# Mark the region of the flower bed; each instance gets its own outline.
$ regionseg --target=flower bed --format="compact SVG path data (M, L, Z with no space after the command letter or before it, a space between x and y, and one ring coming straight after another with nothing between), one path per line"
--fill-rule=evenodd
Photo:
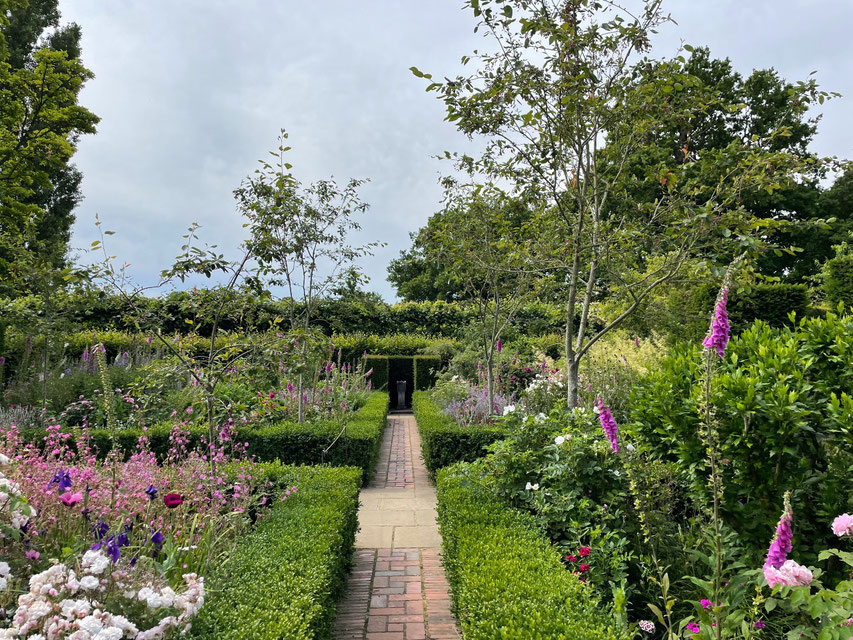
M335 599L345 581L352 553L357 523L358 493L360 485L360 471L354 468L292 467L274 463L261 465L267 480L281 486L298 485L298 499L276 502L272 514L241 542L228 561L208 578L210 596L193 624L190 638L263 640L285 638L290 640L330 638L335 611Z
M506 506L478 483L476 470L462 463L438 473L438 518L443 539L444 559L459 620L466 640L491 640L495 638L542 638L582 640L612 640L625 637L614 631L607 623L615 617L593 595L591 590L562 565L559 552L540 532L531 516Z
M421 438L423 459L430 474L434 476L438 469L460 461L470 462L485 455L487 446L504 437L505 431L501 426L486 424L461 425L447 415L443 414L427 392L420 391L413 394L413 409Z
M237 438L245 443L248 454L263 462L277 460L291 464L314 464L327 463L337 466L356 466L362 468L365 479L369 476L376 463L387 416L388 394L374 391L363 406L347 422L346 430L332 447L341 430L341 425L332 421L307 422L302 424L292 421L283 421L272 426L260 428L245 427L237 430ZM110 450L113 440L126 455L134 450L143 431L132 429L119 430L114 435L104 429L90 431L93 447L103 456ZM144 432L149 441L151 449L159 459L164 459L171 445L170 438L173 424L159 424ZM187 431L188 445L195 447L207 433L206 427L192 425ZM44 430L32 429L20 433L28 442L42 442L46 434ZM327 454L323 451L331 446Z

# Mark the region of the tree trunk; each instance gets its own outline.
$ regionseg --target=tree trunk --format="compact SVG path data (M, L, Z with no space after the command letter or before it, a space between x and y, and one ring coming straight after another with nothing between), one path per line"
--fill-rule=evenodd
M488 393L489 413L493 416L495 412L494 393L493 352L487 357L487 387Z
M567 404L569 409L573 409L577 406L578 398L579 367L576 359L572 358L567 367Z

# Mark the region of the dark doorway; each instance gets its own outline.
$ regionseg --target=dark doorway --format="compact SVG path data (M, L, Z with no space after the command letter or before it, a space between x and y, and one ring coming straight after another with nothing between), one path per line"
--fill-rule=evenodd
M414 360L410 357L402 357L398 358L390 357L388 360L388 389L390 397L390 408L394 410L405 410L411 408L412 398L412 394L414 390ZM402 404L398 392L398 383L405 383L405 391Z

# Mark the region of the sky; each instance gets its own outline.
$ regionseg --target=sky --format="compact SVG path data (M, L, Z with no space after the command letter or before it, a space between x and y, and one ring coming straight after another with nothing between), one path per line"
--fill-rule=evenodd
M71 244L82 249L99 237L94 215L112 232L107 247L141 284L151 284L179 251L183 234L192 221L201 224L200 237L235 257L244 233L232 193L276 144L280 128L288 131L294 175L305 183L334 176L341 184L351 178L369 178L360 195L371 207L360 219L363 229L352 243L386 242L360 265L371 279L366 287L393 302L394 289L386 280L388 262L410 246L410 237L440 206L442 192L437 180L452 167L434 157L446 151L472 151L472 144L444 119L444 107L408 69L413 66L439 77L460 73L459 58L484 45L481 36L473 33L474 19L458 0L59 0L62 22L77 22L83 29L83 60L96 76L82 91L80 102L102 118L96 135L83 137L74 161L84 175L82 204L77 209ZM714 57L729 57L739 72L774 66L786 80L804 79L814 70L821 87L847 95L824 105L814 152L853 159L853 127L849 126L853 96L853 0L670 0L663 5L678 23L665 26L655 40L655 54L673 56L681 42L710 47Z

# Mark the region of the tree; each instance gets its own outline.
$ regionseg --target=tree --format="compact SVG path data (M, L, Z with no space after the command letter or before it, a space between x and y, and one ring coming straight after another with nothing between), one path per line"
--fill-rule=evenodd
M457 169L467 172L472 183L506 184L543 212L538 225L542 232L535 269L565 274L565 350L568 406L577 404L579 364L592 345L633 313L653 290L674 276L689 257L701 252L712 256L725 238L726 254L759 247L775 221L757 221L743 206L743 193L761 188L774 191L791 182L816 160L778 149L775 140L787 131L768 125L768 136L736 141L698 156L690 150L692 126L715 108L726 112L740 108L692 73L684 56L649 64L650 34L668 20L658 0L646 0L635 14L608 0L468 0L478 25L490 38L492 50L463 57L462 64L480 63L472 74L429 84L427 91L436 91L447 107L447 118L468 136L483 136L486 150L477 158L455 155ZM670 156L651 158L640 173L631 170L634 160L673 126L686 137L680 162ZM601 319L602 330L588 334L594 300L617 291L629 302L616 316ZM800 105L825 99L813 80L793 87ZM651 189L652 197L632 202L626 196L642 187ZM413 67L415 75L433 79ZM649 269L651 257L662 258Z
M359 199L358 190L366 181L352 179L341 189L333 179L319 181L304 187L290 172L292 165L285 160L288 134L281 130L278 148L269 153L276 158L275 165L261 160L261 167L235 191L238 207L247 220L250 236L246 246L258 263L257 278L285 289L290 331L299 338L301 357L298 392L299 403L298 418L301 423L304 418L304 377L312 361L311 343L324 338L311 331L311 320L317 300L357 274L354 260L371 253L380 243L373 242L358 246L349 245L348 237L362 228L354 216L366 212L368 205Z
M428 256L454 276L466 297L476 309L476 322L486 371L489 411L494 412L495 375L494 370L496 352L500 352L501 336L531 291L535 280L533 273L526 269L530 214L525 203L507 198L496 188L472 189L459 188L451 179L446 184L446 205L443 211L432 218L428 227L432 236L430 244L435 248Z
M0 283L0 295L15 295L32 286L26 276L35 270L63 267L73 219L72 211L79 201L80 172L69 163L80 135L94 132L99 118L77 103L79 91L92 74L80 61L80 28L74 23L45 34L46 29L58 26L57 0L0 0Z

